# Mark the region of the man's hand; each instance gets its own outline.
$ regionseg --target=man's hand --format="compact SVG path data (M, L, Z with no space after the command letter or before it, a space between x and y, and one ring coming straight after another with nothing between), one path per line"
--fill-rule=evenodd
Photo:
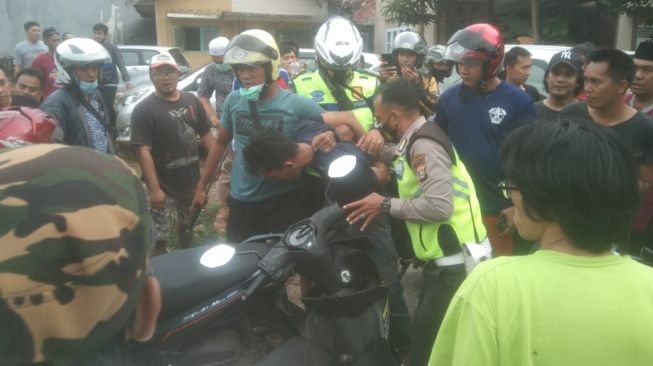
M411 67L407 66L403 66L401 69L402 74L403 78L409 81L414 84L419 84L420 80L419 75L416 69L416 68Z
M512 231L513 233L515 229L514 222L514 207L510 207L505 209L501 212L499 216L499 220L503 220L505 224L505 228L501 233L500 231L499 236L503 236L512 234Z
M359 139L356 146L361 150L373 156L375 156L379 153L382 148L384 144L384 139L381 133L376 129L371 129L364 135Z
M166 205L166 197L164 192L159 188L160 189L151 190L149 193L150 206L153 208L161 210L165 209Z
M219 119L216 114L212 114L208 116L210 122L213 127L218 128L220 127L220 123Z
M196 189L195 195L194 196L190 207L189 210L191 213L196 207L202 208L206 205L208 198L206 193L204 189Z
M381 214L381 204L384 198L384 197L376 193L373 193L358 201L353 202L343 206L344 210L352 211L347 217L347 221L351 226L359 221L364 220L361 231L364 231L372 222L375 218Z
M335 132L331 130L322 133L314 137L312 141L311 145L315 151L318 151L326 153L330 152L334 148L336 144L336 139Z
M397 75L397 68L394 66L387 66L387 62L386 64L385 61L379 69L379 80L384 83L396 75Z

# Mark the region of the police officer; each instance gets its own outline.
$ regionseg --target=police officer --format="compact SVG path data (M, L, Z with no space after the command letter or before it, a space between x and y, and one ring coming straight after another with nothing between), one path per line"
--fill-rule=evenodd
M355 25L345 18L335 17L325 22L319 29L314 41L314 46L318 63L318 71L299 74L294 80L295 87L297 94L311 99L316 102L326 111L350 111L355 118L356 123L332 125L336 130L341 140L358 139L357 145L360 149L370 153L378 151L383 145L384 140L379 130L374 128L374 116L372 110L373 97L379 84L378 78L374 75L356 68L362 55L363 41ZM390 328L392 343L402 353L408 354L410 341L410 320L397 269L397 254L390 230L390 224L387 216L378 219L368 231L368 239L377 244L368 253L375 262L382 278L388 284L390 301Z
M438 330L448 305L456 290L466 276L461 245L465 243L481 243L487 236L483 226L480 208L472 181L445 133L435 123L428 123L420 113L418 93L409 80L397 79L382 84L373 103L375 114L383 129L395 130L400 138L399 145L385 147L379 156L382 161L391 162L398 182L399 198L384 197L374 192L364 199L347 204L344 208L350 211L347 219L352 225L363 220L363 230L377 217L384 213L405 221L416 257L426 262L422 271L424 279L412 329L411 364L418 366L426 365Z
M345 141L358 140L358 146L367 151L374 151L382 146L383 138L378 131L367 132L373 128L374 118L371 107L374 94L379 84L378 78L374 75L363 70L358 70L357 66L362 55L363 41L355 25L345 18L335 17L330 19L320 27L314 40L314 45L318 66L316 71L302 73L293 80L297 94L311 99L317 103L326 111L351 111L357 123L334 125L341 139Z

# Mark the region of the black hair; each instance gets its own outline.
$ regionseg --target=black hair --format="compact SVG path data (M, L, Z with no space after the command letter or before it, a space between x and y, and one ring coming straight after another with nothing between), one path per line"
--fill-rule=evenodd
M598 254L609 250L613 244L623 243L627 239L631 221L638 209L640 201L638 186L638 170L631 153L616 133L608 128L583 119L564 119L559 121L541 121L519 128L508 135L501 148L503 168L512 185L516 186L521 195L525 214L533 220L555 222L559 224L564 234L573 246Z
M385 105L393 105L398 106L407 111L419 111L420 107L419 103L420 99L419 95L414 85L409 81L403 78L398 78L380 85L380 86L377 90L376 95L380 95L382 99L381 103Z
M572 48L572 52L578 53L582 55L586 63L588 59L590 54L596 50L596 46L591 42L587 42L577 45Z
M108 26L102 23L98 23L93 26L93 31L101 31L106 34L108 34L109 30Z
M25 75L33 77L36 77L39 81L41 86L41 90L43 87L45 82L45 78L41 72L35 69L31 68L22 68L15 76L15 81L17 82L20 77L20 76Z
M39 26L41 25L37 22L33 21L28 21L24 23L24 30L27 31L32 27L37 26L41 27Z
M577 84L575 89L574 90L574 96L577 96L583 91L584 87L584 74L582 69L581 69L576 72ZM546 92L549 93L549 90L547 81L549 73L552 68L546 70L543 77L543 85ZM567 67L571 68L571 66L567 65Z
M245 160L250 167L256 170L271 171L283 167L284 163L297 155L298 149L298 144L285 134L273 128L266 127L254 132L243 151Z
M299 48L296 42L295 42L291 40L286 40L281 43L279 49L280 47L280 54L282 55L287 54L293 52L297 57L299 54Z
M519 46L515 46L505 53L505 57L503 63L504 67L510 66L514 66L518 61L518 57L531 57L532 55L528 50L524 48Z
M51 36L60 33L53 27L49 27L45 29L42 32L43 39L46 40Z
M589 55L588 62L592 62L596 63L601 62L606 62L608 65L608 73L611 79L616 83L620 82L621 80L625 80L629 85L632 84L635 74L635 67L633 59L629 55L622 51L617 49L600 49L593 52Z

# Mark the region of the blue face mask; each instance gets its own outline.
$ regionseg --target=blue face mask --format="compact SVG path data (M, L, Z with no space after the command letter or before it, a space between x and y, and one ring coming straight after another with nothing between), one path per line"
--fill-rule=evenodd
M79 86L81 91L86 94L90 94L94 92L97 89L98 83L96 79L94 82L81 81L80 79L79 84Z
M260 84L247 88L241 87L239 90L240 95L247 100L251 101L255 101L259 99L260 95L265 84Z

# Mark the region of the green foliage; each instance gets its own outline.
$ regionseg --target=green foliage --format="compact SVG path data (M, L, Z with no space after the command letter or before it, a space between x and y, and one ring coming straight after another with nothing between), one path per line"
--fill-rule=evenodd
M619 14L625 14L640 19L649 24L653 24L653 2L650 0L598 0L599 5L611 12Z
M438 20L438 11L441 0L382 0L383 7L382 10L383 16L388 19L392 19L396 21L400 24L413 25L421 24L426 25L434 23Z

